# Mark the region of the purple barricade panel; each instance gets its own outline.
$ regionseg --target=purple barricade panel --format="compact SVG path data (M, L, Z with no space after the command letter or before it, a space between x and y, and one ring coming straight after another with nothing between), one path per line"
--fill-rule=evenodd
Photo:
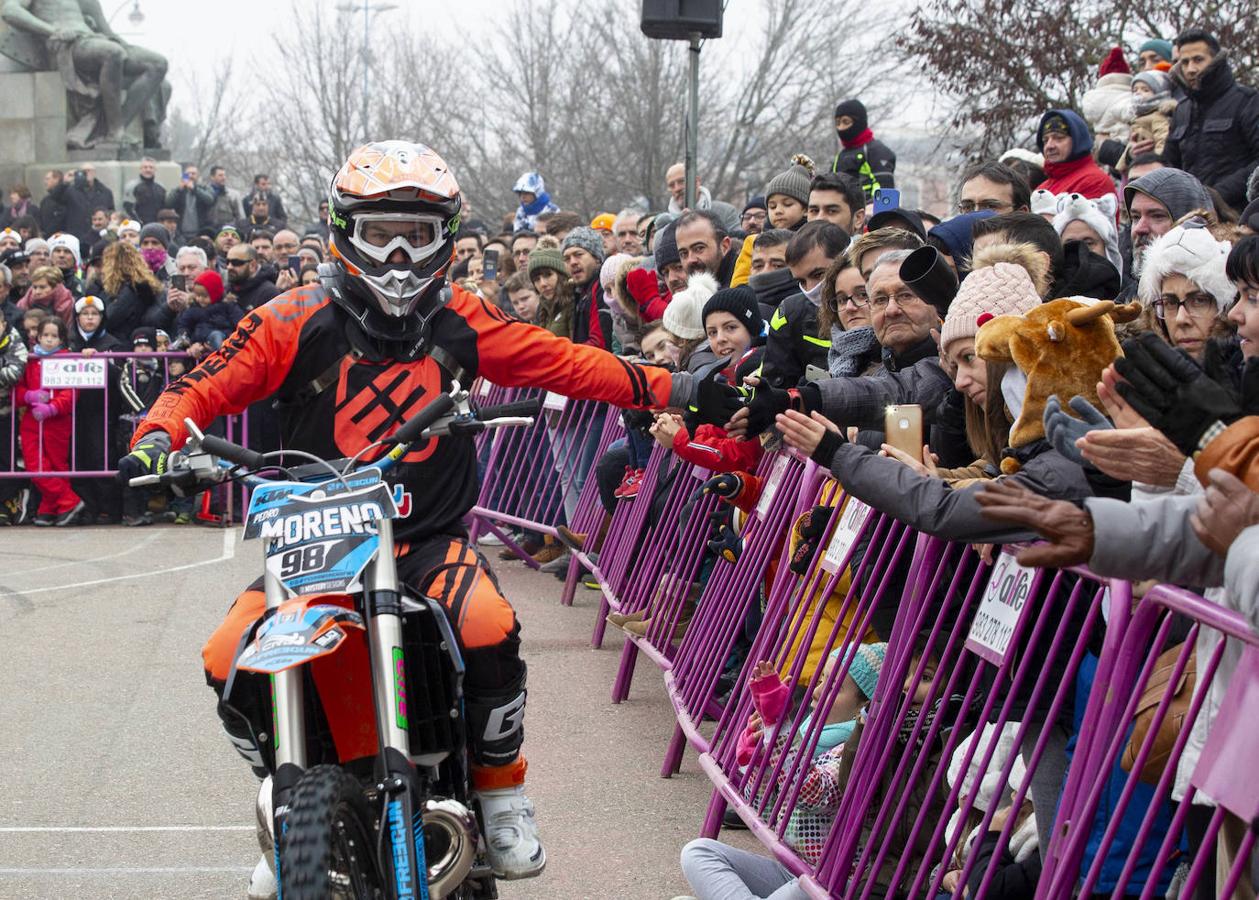
M809 464L809 478L804 480L806 464L787 452L766 454L757 470L762 482L757 505L744 524L741 553L734 562L718 557L704 586L692 621L677 650L672 667L665 674L666 685L679 722L662 767L662 776L677 772L686 742L702 753L710 750L709 741L699 730L705 718L720 718L723 705L717 701L719 679L728 665L739 637L745 633L747 618L754 603L760 604L765 576L773 559L782 561L793 516L813 501L817 482L816 467ZM792 577L786 565L779 565L766 594L772 595L778 582Z
M1101 709L1096 729L1082 734L1037 896L1060 898L1098 893L1146 897L1165 896L1167 884L1177 883L1181 896L1254 896L1251 878L1255 833L1245 825L1259 815L1259 781L1250 776L1259 729L1259 640L1244 617L1212 600L1162 584L1151 589L1138 604L1114 656L1109 692L1089 698Z

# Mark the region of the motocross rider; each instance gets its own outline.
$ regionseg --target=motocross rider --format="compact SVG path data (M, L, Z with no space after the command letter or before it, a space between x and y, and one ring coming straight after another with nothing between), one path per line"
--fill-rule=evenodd
M349 457L392 432L456 380L466 387L478 374L498 385L532 387L633 408L685 407L696 384L690 376L628 362L593 346L577 345L515 318L457 285L444 286L460 221L460 192L451 170L433 150L420 144L390 139L355 149L331 181L329 198L330 256L320 283L294 288L246 315L224 345L164 392L137 429L130 454L120 462L120 477L164 472L168 454L186 441L185 416L203 427L219 416L239 413L257 400L274 396L285 446L328 458ZM496 876L507 879L535 876L546 864L531 805L522 789L527 765L521 753L526 672L520 653L520 625L482 557L469 543L461 521L478 496L475 450L471 437L447 436L417 444L388 477L403 487L416 514L397 523L399 578L413 589L443 603L462 641L473 784L481 803L491 864ZM260 581L239 596L202 651L207 680L220 695L242 636L265 610ZM259 760L249 735L223 717L230 738L248 759Z

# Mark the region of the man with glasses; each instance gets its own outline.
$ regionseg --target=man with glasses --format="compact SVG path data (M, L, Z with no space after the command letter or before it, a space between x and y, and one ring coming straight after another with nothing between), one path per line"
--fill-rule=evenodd
M251 245L239 244L228 250L226 262L229 290L242 310L247 312L263 305L280 293L274 282L270 280L260 266L258 253Z
M957 208L957 213L964 214L979 211L990 211L1000 214L1016 211L1028 211L1030 207L1030 189L1026 182L1015 170L1004 164L993 161L981 161L970 165L963 173Z
M790 408L807 414L816 410L843 428L854 426L865 430L883 431L885 407L894 404L919 404L927 424L953 384L939 364L938 352L931 331L940 327L942 311L927 304L905 286L898 271L910 250L895 250L881 255L874 263L867 282L872 327L882 347L885 372L876 375L828 378L806 383L796 389L761 385L725 426L733 435L752 437L774 426L775 417Z
M511 240L510 250L518 272L528 272L528 256L537 245L539 239L537 234L530 230L522 230L514 233Z

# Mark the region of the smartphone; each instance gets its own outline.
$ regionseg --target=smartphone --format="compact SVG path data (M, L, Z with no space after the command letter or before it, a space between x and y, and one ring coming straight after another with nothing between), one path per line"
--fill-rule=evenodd
M873 209L874 213L900 208L900 193L898 189L890 188L879 188L874 191L873 198Z
M498 262L499 252L496 250L486 250L483 255L483 280L497 280L498 274Z
M187 277L182 274L176 274L171 276L170 282L172 288L181 292L186 292Z
M287 268L295 274L300 273L302 262L300 255L289 255L287 261Z
M923 445L922 408L918 404L889 405L885 412L885 437L884 442L916 459L921 459Z
M810 364L806 366L804 376L807 382L813 382L830 378L829 371L815 365Z

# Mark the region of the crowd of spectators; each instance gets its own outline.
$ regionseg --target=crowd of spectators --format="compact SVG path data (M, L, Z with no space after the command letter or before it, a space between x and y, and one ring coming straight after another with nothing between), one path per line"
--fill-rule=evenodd
M1089 564L1098 574L1186 583L1257 622L1259 541L1259 93L1234 81L1225 49L1204 29L1109 53L1079 109L1044 109L1023 146L958 168L949 216L903 206L895 189L896 154L874 135L863 103L845 98L834 110L837 151L829 167L795 155L752 196L717 198L697 177L692 207L681 163L662 173L667 209L569 210L559 186L530 171L514 184L515 204L494 222L465 215L447 279L558 336L694 375L695 408L625 415L628 437L594 460L591 435L556 433L556 470L565 486L596 477L606 512L638 495L653 441L683 461L714 471L708 489L729 501L714 523L714 553L737 553L733 508L744 504L765 445L781 442L827 467L847 493L927 534L980 545L1047 537L1027 558L1041 565ZM46 176L47 199L37 206L24 185L14 185L0 219L0 471L104 472L163 383L226 341L241 316L295 285L315 282L328 253L325 203L316 221L298 229L264 173L242 197L217 165L203 184L196 166L184 166L179 186L159 185L149 159L118 205L90 168ZM0 521L52 525L153 521L104 478L0 478ZM697 897L802 896L784 868L710 841L687 846L683 865ZM56 354L126 351L183 355L110 360L105 390L45 390L39 382L40 362ZM595 534L518 535L533 559L561 576L572 547L599 547L607 522ZM911 453L886 441L884 412L891 404L921 409L923 447ZM881 642L842 710L816 709L831 727L856 719L882 663ZM1046 362L1026 348L1088 328L1088 349ZM849 731L839 727L812 762L829 778ZM1037 815L1054 809L1042 779L1032 787ZM651 621L644 615L612 622L641 637ZM784 688L759 669L754 684L760 696ZM263 414L248 439L265 450L270 439Z
M1255 555L1259 519L1255 446L1259 417L1259 94L1233 81L1227 55L1208 32L1190 28L1171 41L1151 40L1132 60L1118 47L1104 59L1080 110L1050 108L1038 116L1026 147L958 167L951 216L902 206L895 188L895 153L875 138L860 101L844 99L834 110L839 150L827 172L805 156L792 157L754 196L717 198L697 179L694 207L687 207L684 166L663 173L670 203L663 212L629 209L574 216L534 172L517 182L518 209L494 229L472 222L450 277L487 299L560 335L695 375L697 400L692 409L623 414L628 436L588 465L608 517L592 534L559 527L560 540L522 532L523 549L559 577L568 571L569 547L598 551L617 503L638 497L652 440L681 462L714 471L705 489L727 500L713 522L708 551L714 558L739 554L737 508L747 508L764 448L781 442L826 467L846 493L928 535L984 546L1047 537L1027 560L1046 566L1088 563L1099 574L1133 579L1160 578L1210 591L1207 596L1257 621ZM697 897L803 897L788 870L760 856L702 840L683 853L683 867ZM1035 844L1045 845L1066 759L1052 750L1033 779L1029 807L1012 814L1027 841L1008 873L1030 892L1040 871ZM914 453L888 443L884 412L893 404L922 410L922 446ZM557 426L551 436L561 483L581 485L585 472L572 471L574 438ZM843 741L815 749L816 778L834 787ZM639 639L650 633L651 609L608 619ZM810 862L819 847L816 809L810 827L795 850ZM771 711L758 700L749 741L765 731ZM684 630L695 611L698 584L685 601L677 629ZM1237 850L1239 830L1217 847L1222 860ZM1042 347L1044 333L1072 348L1064 355ZM1189 850L1203 839L1197 816L1190 815ZM854 716L846 709L816 710L838 724ZM755 698L768 689L759 666L750 679ZM887 641L889 621L876 615L874 638Z

